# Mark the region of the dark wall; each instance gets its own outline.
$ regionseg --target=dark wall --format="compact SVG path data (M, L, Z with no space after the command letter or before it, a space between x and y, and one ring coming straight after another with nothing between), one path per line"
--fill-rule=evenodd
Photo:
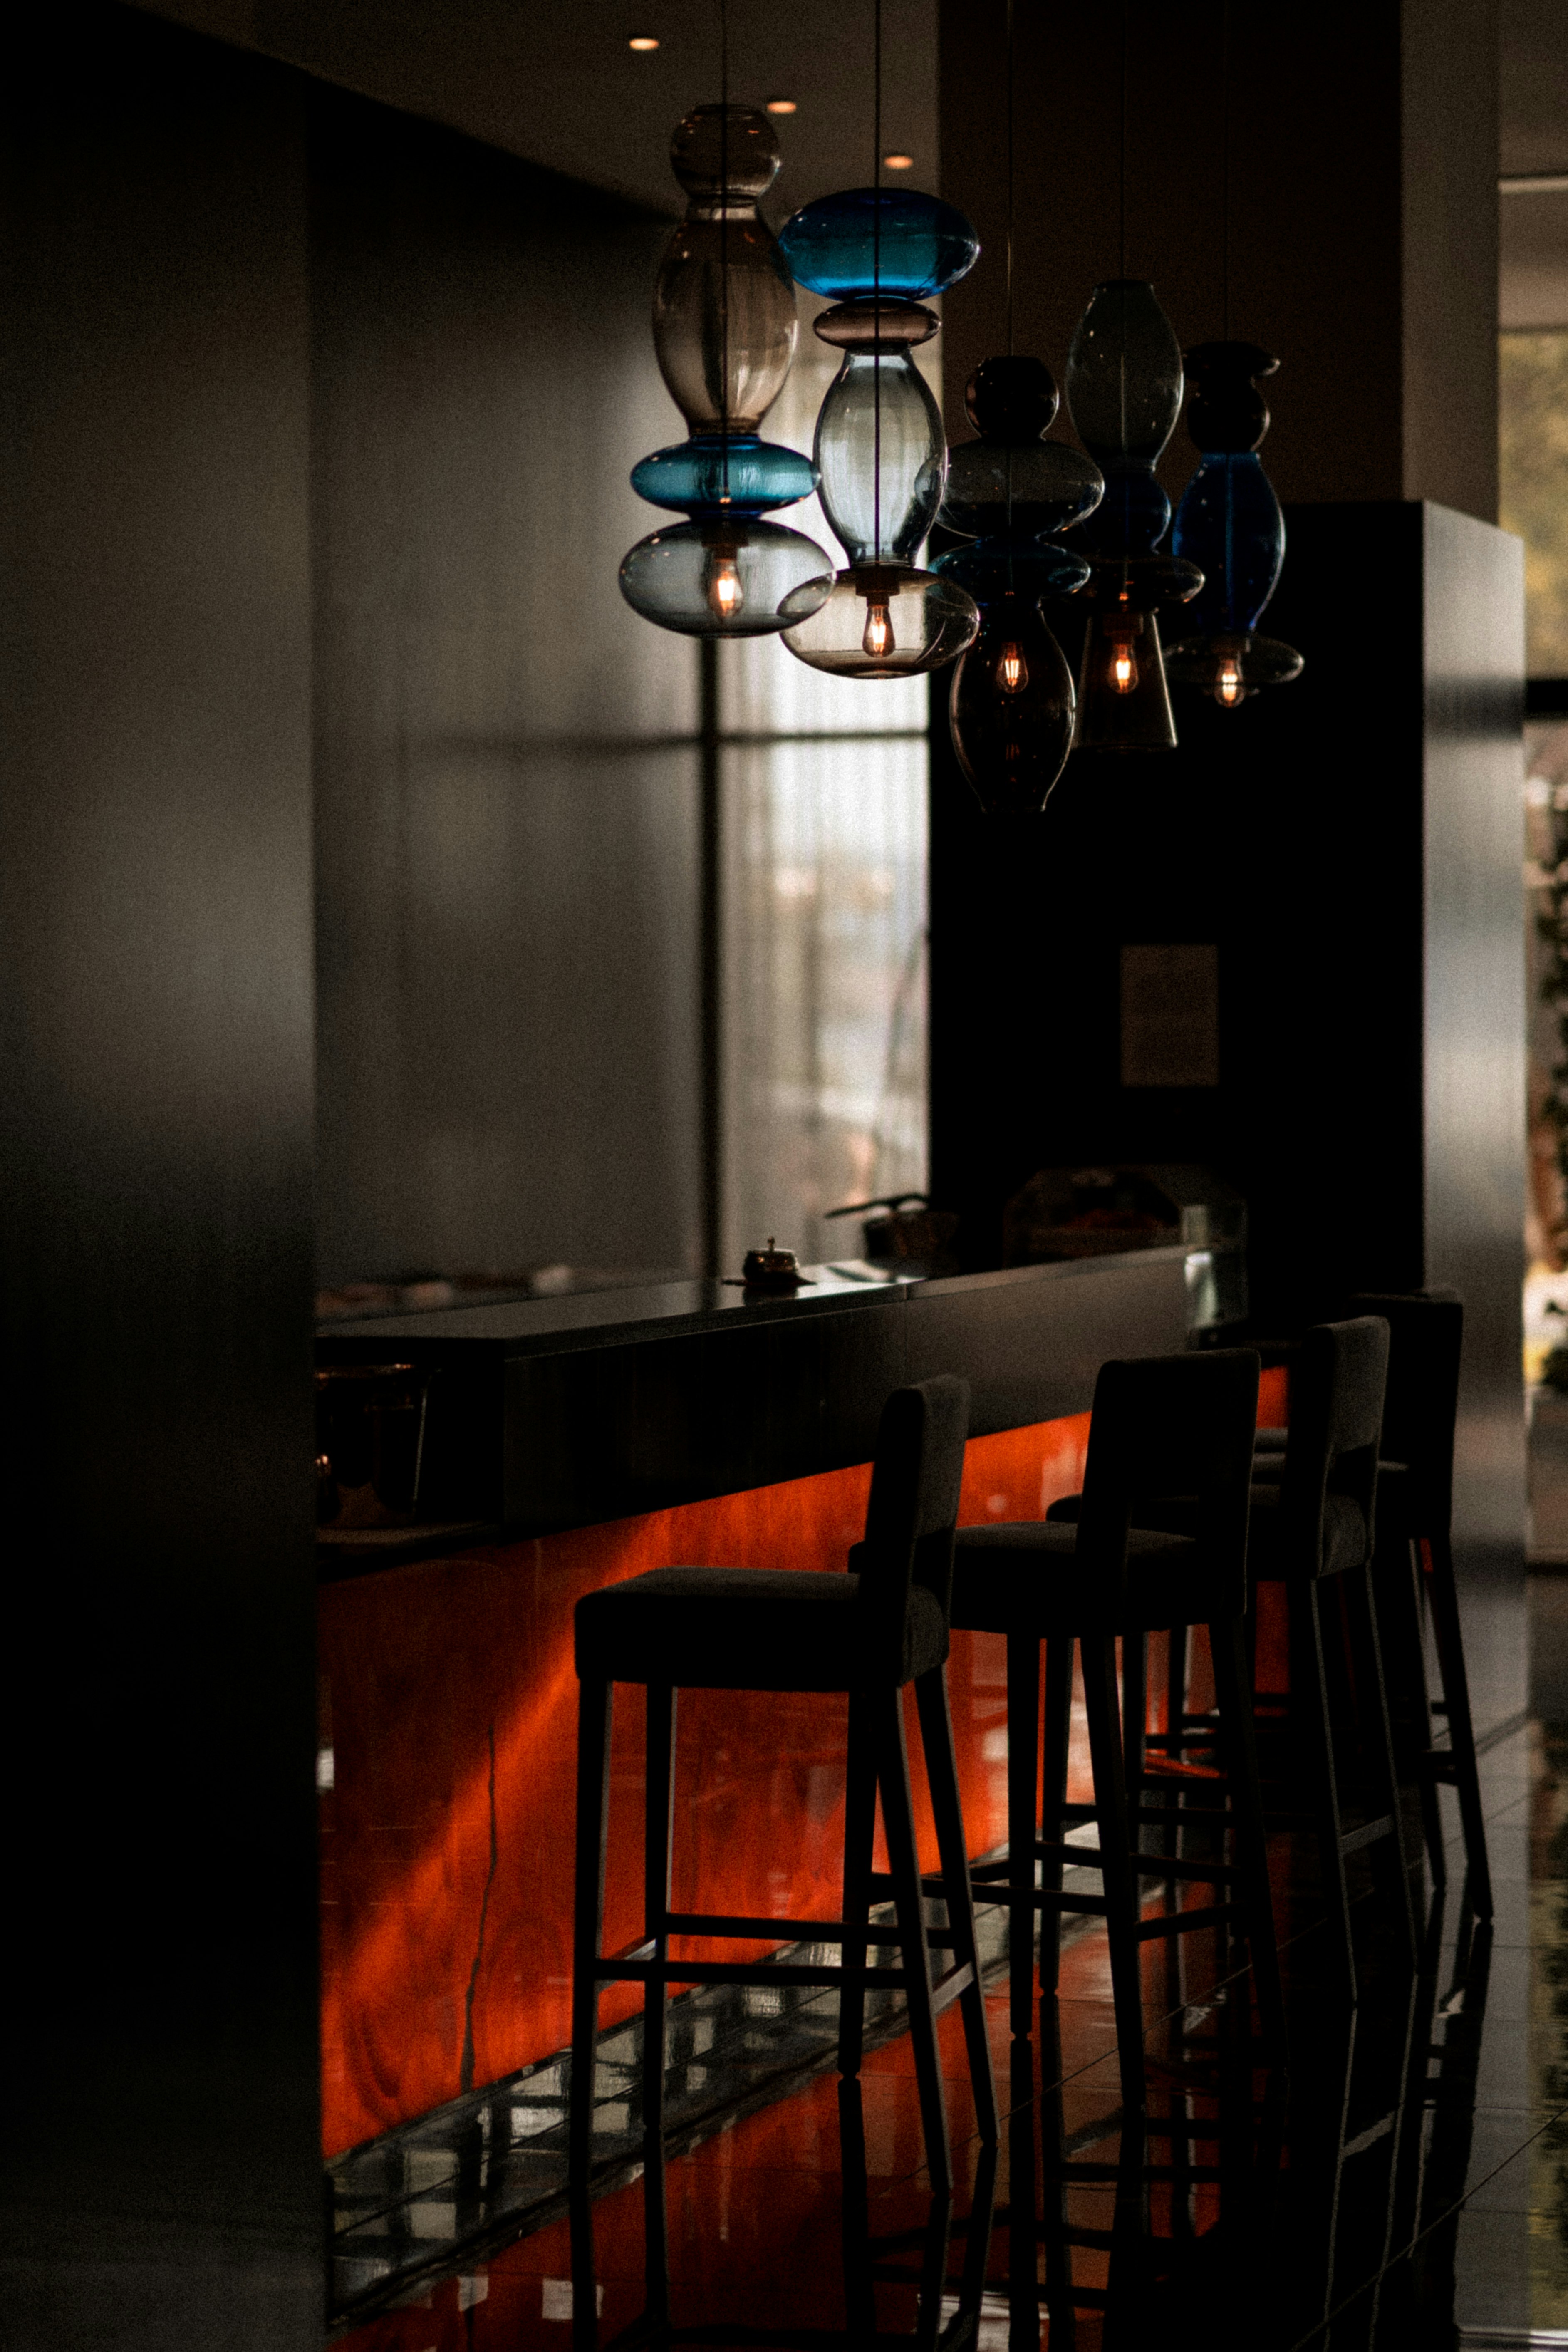
M328 1282L426 1268L507 1270L546 1262L695 1267L700 1252L699 802L695 647L636 617L616 585L621 553L662 520L629 491L631 464L685 429L658 379L647 319L664 224L447 132L324 89L311 97L312 444L319 956L321 1276Z
M296 79L132 13L62 2L14 25L1 107L0 917L7 1556L5 2130L0 2294L8 2341L40 2347L312 2347L320 2338L321 2242L314 1985L313 1626L310 1417L311 992L304 117Z
M1523 1433L1519 1332L1524 1130L1521 766L1521 588L1519 542L1446 509L1397 504L1290 509L1286 569L1267 625L1306 654L1302 678L1227 712L1192 692L1177 692L1178 750L1171 755L1075 754L1041 819L1007 823L982 817L952 761L939 683L933 734L931 1024L933 1191L964 1216L964 1249L979 1264L1000 1248L1002 1205L1038 1166L1116 1160L1207 1162L1249 1200L1253 1305L1264 1329L1333 1311L1347 1292L1452 1281L1468 1297L1467 1382L1455 1527L1473 1579L1499 1570L1515 1600L1522 1564ZM1184 943L1218 949L1218 1085L1164 1087L1121 1084L1120 961L1121 946ZM1497 1648L1495 1720L1517 1706L1517 1627L1504 1612L1485 1639Z

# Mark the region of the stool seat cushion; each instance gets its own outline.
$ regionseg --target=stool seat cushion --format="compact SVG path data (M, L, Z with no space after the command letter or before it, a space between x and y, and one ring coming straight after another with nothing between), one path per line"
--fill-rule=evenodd
M869 1671L858 1575L829 1572L668 1566L631 1578L581 1599L575 1609L576 1671L581 1679L742 1690L844 1691L888 1682L886 1670ZM910 1591L900 1681L907 1681L941 1666L948 1654L947 1629L938 1597L917 1582Z
M957 1533L952 1622L955 1627L993 1632L1066 1635L1159 1630L1234 1614L1234 1600L1222 1601L1194 1539L1178 1533L1133 1529L1129 1537L1125 1604L1105 1607L1085 1578L1076 1557L1077 1527L1037 1520L961 1528Z

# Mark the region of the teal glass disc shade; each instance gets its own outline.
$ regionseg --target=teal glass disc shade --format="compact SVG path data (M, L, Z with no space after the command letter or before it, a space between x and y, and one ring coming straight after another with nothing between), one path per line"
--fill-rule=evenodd
M777 633L814 614L834 589L834 570L827 554L802 533L754 518L732 516L669 526L637 542L622 561L618 581L626 601L647 620L676 633L701 636L748 637Z
M727 511L753 517L809 497L817 487L817 471L811 460L792 448L765 442L754 435L731 436L715 434L698 436L643 458L632 471L631 487L647 502L692 515L720 515Z
M803 286L835 301L881 296L921 301L952 286L973 267L982 248L974 227L956 207L921 191L900 187L844 191L817 200L790 216L778 240L789 270Z

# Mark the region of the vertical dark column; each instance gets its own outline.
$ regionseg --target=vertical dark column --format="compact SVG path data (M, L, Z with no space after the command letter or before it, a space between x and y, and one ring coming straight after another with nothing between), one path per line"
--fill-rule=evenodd
M7 1501L5 2171L0 2287L9 2340L42 2347L300 2347L319 2343L321 2282L314 1981L313 1604L310 1500L311 1020L306 284L302 117L295 78L121 8L61 4L13 26L1 110L0 900L5 1406Z
M713 639L700 640L700 951L701 1088L702 1271L716 1276L722 1272L724 1134L722 1025L722 838L721 713L718 643Z

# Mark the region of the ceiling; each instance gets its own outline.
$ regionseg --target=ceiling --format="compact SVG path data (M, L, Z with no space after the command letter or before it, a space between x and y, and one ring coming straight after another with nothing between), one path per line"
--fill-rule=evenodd
M159 13L289 61L317 74L665 213L682 208L668 163L668 133L690 104L719 96L719 0L150 0ZM872 0L729 0L731 95L745 100L793 98L798 111L777 121L785 163L766 209L775 224L808 198L870 176ZM1500 172L1507 175L1568 173L1568 0L1500 0ZM1504 327L1568 327L1568 193L1503 193L1500 317ZM912 155L911 184L937 187L936 0L884 0L883 150ZM627 45L634 33L657 36L658 50L637 55Z
M720 0L153 0L159 13L300 66L309 71L658 210L679 214L684 202L668 167L669 134L690 105L720 97ZM873 0L728 0L731 95L739 101L795 99L798 111L777 121L784 165L766 209L775 224L810 197L870 180L873 147ZM883 0L883 151L911 155L910 183L936 187L936 0ZM630 36L657 36L657 51L634 54Z

